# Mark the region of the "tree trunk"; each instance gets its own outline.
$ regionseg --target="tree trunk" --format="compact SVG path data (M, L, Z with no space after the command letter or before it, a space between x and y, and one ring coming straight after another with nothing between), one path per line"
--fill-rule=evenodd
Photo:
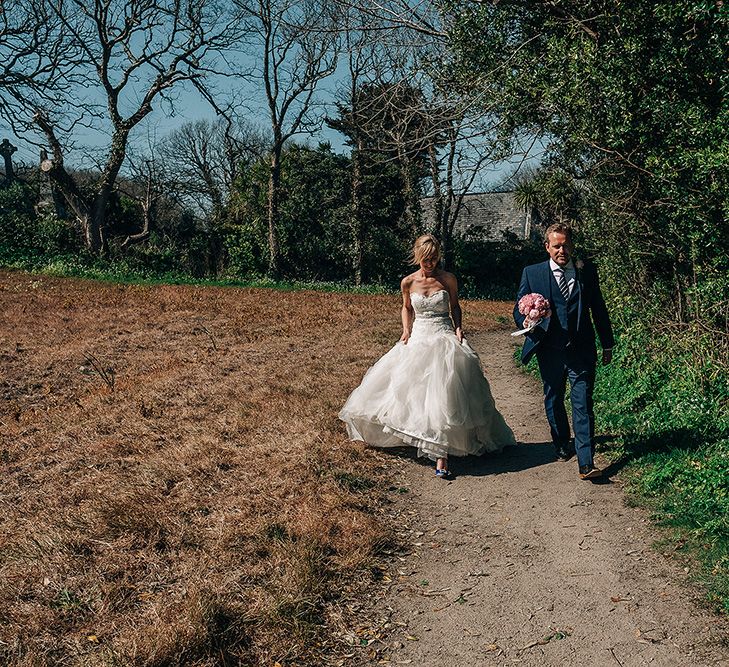
M416 211L417 203L411 163L404 151L400 148L399 153L399 159L403 184L403 194L405 201L404 221L406 229L410 229L413 238L417 237L420 231Z
M454 251L453 242L455 225L459 214L459 206L452 188L452 184L449 182L447 190L446 200L443 207L441 240L443 257L446 268L452 267L454 259Z
M106 223L106 211L110 193L105 187L104 190L96 196L93 202L90 213L85 222L85 236L87 249L94 255L98 255L105 254L108 248L104 231Z
M433 215L434 221L433 228L435 233L441 234L443 210L443 204L440 180L440 174L435 145L430 143L428 147L428 154L431 174L431 178L433 186Z
M440 237L443 269L450 270L452 262L452 258L451 243L449 231L448 216L442 216L439 235Z
M450 243L448 231L448 215L444 210L443 197L440 180L440 173L435 145L431 143L428 147L428 152L433 188L433 199L434 233L438 235L441 243L443 269L449 270L450 265L450 259L449 255Z
M277 224L279 204L279 199L281 168L280 160L281 146L275 146L271 154L271 158L268 191L268 230L269 260L268 273L269 277L275 280L280 277L280 254L278 241Z
M355 285L359 287L362 283L364 248L364 226L362 218L361 203L361 199L363 183L362 172L362 160L363 140L357 139L357 145L352 154L352 173L351 194L352 216L353 246L353 263L354 281Z
M102 174L97 193L92 203L90 212L85 221L85 236L87 249L94 255L106 254L108 247L105 231L107 224L106 220L107 206L112 194L114 184L126 155L126 148L128 136L128 131L123 129L118 131L113 135L110 153Z

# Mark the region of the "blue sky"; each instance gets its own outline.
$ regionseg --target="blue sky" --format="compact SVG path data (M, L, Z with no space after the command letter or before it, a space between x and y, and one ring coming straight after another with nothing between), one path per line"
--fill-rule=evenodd
M158 140L186 122L215 117L214 110L192 85L186 82L178 86L174 92L175 100L173 104L158 99L155 103L153 112L138 126L133 130L130 143L145 146L148 136L155 136ZM104 154L109 142L109 132L102 129L79 128L75 135L76 149L67 153L67 163L76 167L93 168L100 157ZM508 189L508 178L522 159L519 155L512 160L500 163L482 171L472 190L495 189ZM251 124L259 126L265 131L269 123L265 107L258 91L242 84L235 92L246 98L249 109L245 116ZM321 130L313 135L300 135L296 140L313 144L323 141L329 142L336 152L346 153L350 150L343 144L344 136L322 124ZM39 149L15 136L5 128L1 128L0 140L6 136L19 148L14 157L15 163L37 164L39 159ZM321 82L316 102L331 113L333 109L338 78L336 74ZM537 144L531 151L526 164L536 165L543 150L542 144ZM225 80L221 89L224 96L232 92L230 80Z

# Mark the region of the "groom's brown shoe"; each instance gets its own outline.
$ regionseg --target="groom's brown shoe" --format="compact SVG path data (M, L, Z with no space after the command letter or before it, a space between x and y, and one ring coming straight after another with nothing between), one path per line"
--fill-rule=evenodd
M596 468L592 464L579 467L579 475L580 479L587 480L598 478L602 476L602 471Z

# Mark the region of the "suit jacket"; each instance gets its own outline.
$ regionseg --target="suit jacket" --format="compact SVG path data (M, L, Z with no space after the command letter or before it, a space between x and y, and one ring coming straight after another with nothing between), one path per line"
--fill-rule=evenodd
M600 289L597 271L593 264L585 262L583 267L576 270L576 277L572 293L566 305L550 266L549 260L538 264L527 266L523 271L514 311L514 321L522 329L525 318L518 310L518 302L524 294L537 293L549 300L552 313L552 317L543 319L526 337L521 356L523 363L527 364L535 352L548 347L562 350L569 346L596 356L595 335L596 328L602 349L614 347L614 337L606 306ZM557 316L557 307L569 309L572 319L572 325L567 329Z

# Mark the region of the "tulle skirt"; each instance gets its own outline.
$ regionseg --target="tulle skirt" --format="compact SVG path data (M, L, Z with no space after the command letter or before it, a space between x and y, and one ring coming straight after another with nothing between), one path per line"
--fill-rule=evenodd
M502 450L505 445L515 444L514 435L497 409L477 354L465 340L460 344L449 322L416 319L411 337L407 344L399 342L368 370L361 383L351 394L339 414L339 418L345 422L350 439L363 441L376 447L392 447L410 445L417 448L418 454L434 460L440 457L474 455Z

